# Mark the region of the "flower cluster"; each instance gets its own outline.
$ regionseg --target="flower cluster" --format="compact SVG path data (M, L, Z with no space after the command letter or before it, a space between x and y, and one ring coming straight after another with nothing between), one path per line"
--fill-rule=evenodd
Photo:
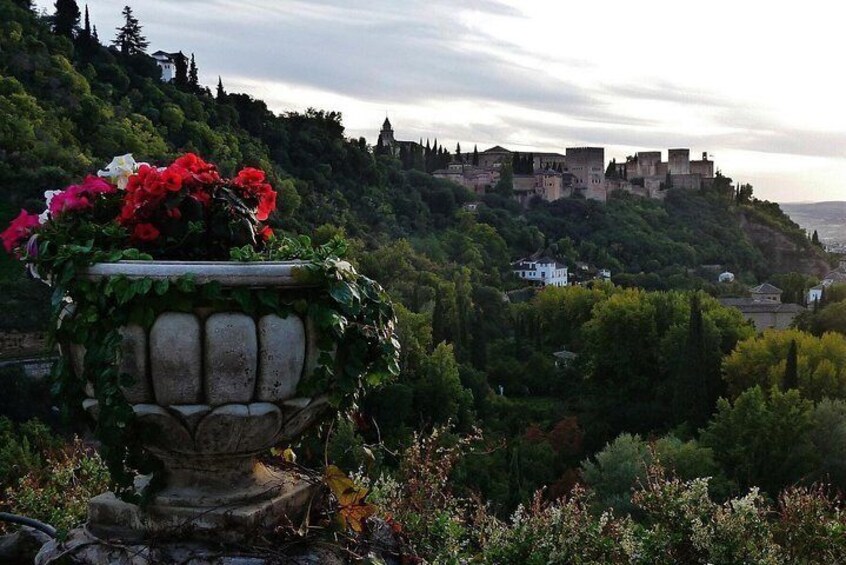
M194 154L186 154L167 167L158 169L142 163L136 173L128 177L119 222L131 231L133 239L139 242L149 242L159 238L163 223L174 223L182 220L182 210L187 200L207 208L211 203L215 188L221 183L221 178L214 166L205 162Z
M0 238L7 253L13 253L25 241L29 238L32 230L40 225L39 215L31 214L22 209L20 214L13 220L5 231L0 234Z
M97 176L89 175L82 182L63 189L45 192L46 208L39 216L23 211L0 236L5 250L31 261L37 257L39 233L47 229L54 238L57 224L61 224L63 242L83 235L103 231L111 224L131 243L160 258L183 257L228 258L229 249L247 244L258 245L272 236L272 229L262 224L276 208L276 193L260 169L245 167L232 180L222 178L216 167L189 152L164 168L136 162L130 154L115 157Z

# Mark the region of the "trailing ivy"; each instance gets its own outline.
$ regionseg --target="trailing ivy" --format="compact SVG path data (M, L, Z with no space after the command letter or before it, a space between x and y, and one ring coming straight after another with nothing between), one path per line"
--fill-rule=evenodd
M162 483L162 463L142 447L156 430L140 425L120 388L132 384L132 376L118 372L121 349L120 327L137 323L148 331L159 314L166 311L189 312L208 306L216 311L240 311L254 317L272 314L284 317L294 314L311 320L317 332L320 352L317 369L299 384L298 393L304 396L326 395L333 406L340 407L355 402L362 387L379 385L398 373L399 344L394 333L395 316L390 300L380 285L358 273L342 258L347 246L340 239L315 249L307 237L274 239L262 254L245 247L232 250L233 260L304 260L304 266L295 274L309 285L298 289L250 288L226 288L217 283L197 284L188 275L175 280L130 279L120 275L93 281L78 276L85 267L100 262L150 258L132 249L108 253L93 251L90 246L63 247L61 258L49 255L49 249L40 250L39 257L49 261L54 286L53 313L55 320L53 338L64 349L78 344L85 348L83 377L78 376L66 354L56 368L54 392L68 414L79 416L85 395L86 381L91 384L97 404L94 428L117 493L126 500L143 502ZM154 477L145 493L136 492L132 482L136 473L152 473Z

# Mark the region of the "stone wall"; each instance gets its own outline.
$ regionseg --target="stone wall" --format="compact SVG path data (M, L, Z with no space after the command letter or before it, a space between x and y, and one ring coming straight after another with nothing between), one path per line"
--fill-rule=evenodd
M0 332L0 358L8 358L30 356L43 354L48 351L46 334L38 332L32 332L28 333L11 331L13 332Z
M568 171L574 175L578 180L574 188L584 189L601 187L604 193L605 172L604 153L604 148L594 147L566 148L566 162Z
M690 153L689 149L668 149L668 172L672 175L688 175L690 172Z

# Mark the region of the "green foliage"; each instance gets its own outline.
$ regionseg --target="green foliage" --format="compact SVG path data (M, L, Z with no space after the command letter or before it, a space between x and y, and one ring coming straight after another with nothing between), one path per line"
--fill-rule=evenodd
M700 437L702 444L713 449L715 459L725 468L728 476L743 489L758 486L774 496L783 488L802 479L815 469L818 454L814 448L811 438L813 403L802 399L796 390L782 392L774 387L767 396L758 385L744 392L731 403L724 399L719 400L717 412Z
M728 485L715 461L712 449L700 446L695 440L683 441L671 435L661 438L650 444L636 435L622 434L595 455L594 460L587 459L581 463L582 478L594 493L594 508L599 512L610 509L623 514L634 512L635 508L631 494L647 480L649 467L659 464L683 480L690 480L702 477L711 477L712 494L723 496L728 495Z
M40 520L53 526L62 534L79 525L85 518L90 498L107 490L109 479L108 471L98 455L76 438L72 443L46 451L37 463L30 462L30 468L6 489L3 495L3 507L11 512Z
M25 475L33 471L44 467L44 458L46 454L61 447L63 442L51 432L47 426L37 420L31 420L25 423L17 425L5 417L0 417L0 491L10 486Z
M187 311L199 307L241 311L254 315L274 314L284 318L295 312L310 319L316 327L320 354L314 374L298 383L301 394L327 394L336 407L352 400L365 385L376 386L399 372L398 361L399 345L393 333L394 317L390 302L378 284L358 274L350 264L339 259L336 254L344 249L343 241L333 240L319 248L313 248L308 237L298 239L282 238L272 240L261 255L249 247L233 250L233 258L277 260L304 259L305 263L297 275L310 285L300 292L281 295L274 289L223 288L215 283L196 285L189 276L170 281L113 277L91 282L76 276L85 266L96 262L144 258L135 250L105 252L92 250L92 246L62 245L49 260L54 289L55 340L63 345L77 344L85 346L84 375L76 375L66 358L58 365L56 392L67 410L77 412L82 403L85 380L92 382L99 409L95 433L103 444L102 453L119 493L134 498L132 482L134 472L159 472L159 464L156 458L144 452L142 446L146 430L138 425L120 387L127 377L117 369L121 342L119 328L133 322L148 328L160 313L167 311ZM74 306L71 314L67 315L64 297L70 297ZM45 248L39 259L48 255Z
M803 397L817 401L825 397L846 399L846 338L843 334L827 333L819 337L799 330L767 331L761 335L741 341L735 350L724 359L723 368L730 398L735 398L745 390L757 385L767 390L774 386L796 386ZM790 352L795 347L795 384L785 382L791 356Z

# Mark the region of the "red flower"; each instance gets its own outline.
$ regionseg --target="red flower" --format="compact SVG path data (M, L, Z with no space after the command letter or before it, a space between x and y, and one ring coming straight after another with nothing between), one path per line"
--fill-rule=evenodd
M29 237L31 231L36 227L40 225L38 215L29 213L21 209L20 215L12 221L7 229L0 234L4 248L9 254L26 239Z
M273 230L270 226L266 226L258 233L264 241L268 241L276 236Z
M262 184L265 182L265 173L259 169L248 167L244 167L237 175L233 182L237 185L247 187Z
M200 158L196 154L188 153L175 160L171 166L182 168L189 172L193 177L193 181L202 184L209 184L219 182L220 178L215 166L207 163Z
M133 237L137 240L144 242L152 241L158 238L160 234L159 230L151 224L147 223L140 223L135 226Z
M276 199L277 195L276 192L271 189L260 196L258 209L255 217L260 221L265 221L276 208ZM266 185L269 189L269 185Z
M183 181L183 174L179 171L186 171L178 167L169 167L159 174L159 180L165 190L172 192L176 192L181 189Z

